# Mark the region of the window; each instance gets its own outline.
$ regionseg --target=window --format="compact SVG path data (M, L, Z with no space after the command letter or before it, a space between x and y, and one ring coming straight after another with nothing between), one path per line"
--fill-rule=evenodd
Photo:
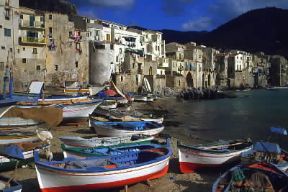
M55 71L58 71L58 65L55 65Z
M20 49L17 49L17 52L20 53Z
M78 61L76 61L75 64L76 68L78 68Z
M33 54L37 54L37 48L33 48Z
M110 43L111 39L110 34L106 34L106 41L109 41Z
M23 15L21 13L20 18L21 19L23 19Z
M40 65L37 65L36 68L37 71L40 71L41 69Z
M41 23L42 22L44 22L44 17L42 15L40 18Z
M49 20L52 20L53 17L52 14L49 14Z
M13 49L12 48L9 49L11 53L12 51L13 53Z
M121 82L123 82L123 76L120 77Z
M5 46L1 46L1 49L4 50L5 50Z
M9 37L11 37L11 29L4 28L4 36Z
M27 61L27 59L26 58L22 58L22 63L26 63Z
M69 37L72 37L73 34L72 31L69 31Z
M52 37L52 33L53 33L52 27L49 27L49 29L48 33L49 37Z
M25 47L23 47L23 51L25 51Z
M0 29L2 29L2 25L0 25Z
M10 9L5 9L5 19L8 20L10 19Z
M3 71L4 69L4 62L0 62L0 70Z
M110 44L110 49L113 50L114 50L114 44Z

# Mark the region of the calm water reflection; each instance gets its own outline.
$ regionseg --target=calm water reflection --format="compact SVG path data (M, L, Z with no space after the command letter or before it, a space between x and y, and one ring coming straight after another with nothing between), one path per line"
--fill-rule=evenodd
M281 137L274 136L268 131L271 126L279 126L288 128L288 90L283 90L272 91L264 90L254 90L247 92L236 92L238 98L232 99L226 99L206 101L177 101L169 103L169 108L172 113L166 118L170 121L176 121L179 123L179 127L171 126L167 126L167 131L176 136L177 138L191 141L191 138L198 138L202 140L229 139L244 138L250 137L254 140L265 140L272 136L272 139L278 139ZM280 143L287 148L288 144L287 142ZM288 139L282 136L281 139L283 141Z

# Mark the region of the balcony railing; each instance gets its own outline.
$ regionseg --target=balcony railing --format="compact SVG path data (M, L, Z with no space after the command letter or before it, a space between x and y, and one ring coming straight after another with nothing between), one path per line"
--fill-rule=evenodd
M20 37L19 39L19 43L26 44L34 44L45 45L46 43L45 38L41 38L25 37Z
M45 27L44 22L36 21L31 23L29 20L21 20L19 24L20 27L25 28L32 28L45 30Z

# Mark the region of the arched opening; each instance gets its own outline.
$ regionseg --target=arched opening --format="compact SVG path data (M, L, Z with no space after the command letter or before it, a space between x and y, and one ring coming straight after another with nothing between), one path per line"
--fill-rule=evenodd
M149 71L149 75L153 75L152 72L152 67L150 65Z
M188 72L186 78L186 82L188 87L194 87L193 77L192 76L191 72Z

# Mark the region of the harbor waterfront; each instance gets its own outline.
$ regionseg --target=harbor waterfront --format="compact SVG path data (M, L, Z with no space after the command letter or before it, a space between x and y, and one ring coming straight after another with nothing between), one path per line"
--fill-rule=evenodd
M277 141L283 148L287 150L287 137L274 135L269 132L270 127L275 126L284 127L288 127L288 120L286 116L288 114L287 103L288 89L274 91L264 90L255 90L234 92L238 98L201 101L190 101L178 100L173 97L167 98L162 98L152 103L133 103L131 108L140 109L150 109L166 115L164 123L165 127L164 134L168 134L172 137L173 155L170 161L169 170L168 174L164 177L159 179L153 180L148 183L140 183L135 185L129 186L129 191L198 191L211 191L212 184L216 179L226 169L209 170L187 174L181 174L178 167L177 140L187 144L196 144L209 142L221 139L226 140L245 138L250 138L254 141L264 140ZM54 137L51 142L52 146L52 150L55 154L53 158L57 159L62 157L59 137L67 135L82 136L92 135L93 133L88 127L88 122L77 126L62 126L49 129ZM39 191L34 165L22 169L18 168L17 170L4 173L7 176L15 177L23 186L23 191L28 192ZM38 126L44 128L44 124Z

